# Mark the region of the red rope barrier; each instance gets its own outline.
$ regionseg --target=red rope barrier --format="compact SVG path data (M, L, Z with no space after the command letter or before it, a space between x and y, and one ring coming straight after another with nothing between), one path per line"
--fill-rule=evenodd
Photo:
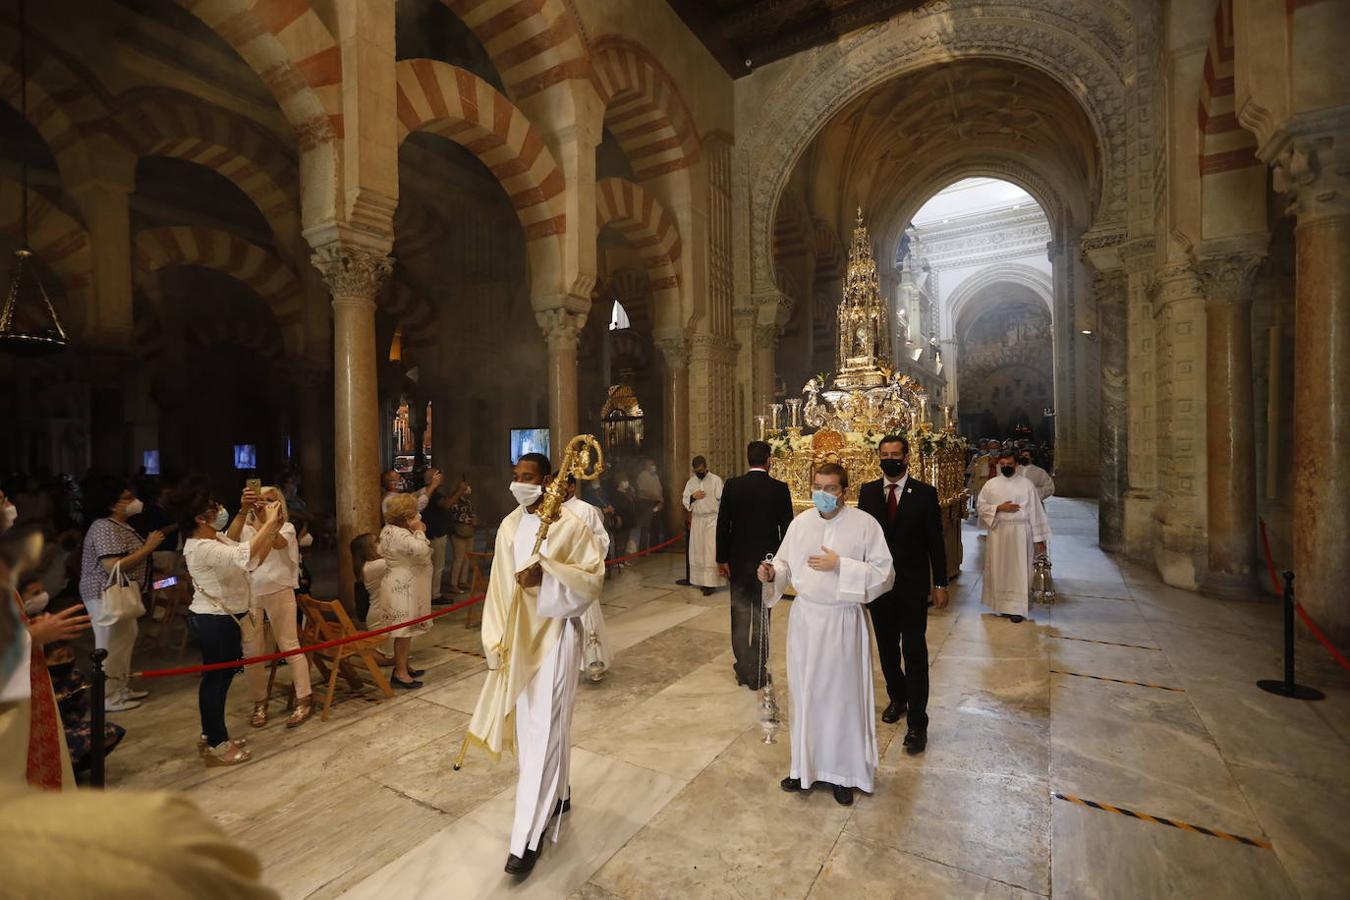
M1350 672L1350 662L1334 645L1315 623L1300 603L1295 602L1294 607L1298 616L1316 640L1322 644L1336 662ZM1265 560L1277 596L1283 599L1283 588L1278 579L1271 551L1265 521L1260 518L1258 519Z
M317 644L239 660L185 667L144 671L131 673L132 677L149 678L167 677L242 667L269 662L351 643L431 620L481 602L486 598L486 594L475 596L456 604L413 619ZM609 567L663 550L683 539L683 535L678 535L672 539L636 553L606 561L605 566Z

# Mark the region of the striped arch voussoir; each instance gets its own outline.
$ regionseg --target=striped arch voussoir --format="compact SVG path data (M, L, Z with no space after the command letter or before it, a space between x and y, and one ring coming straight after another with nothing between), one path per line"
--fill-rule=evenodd
M633 166L635 178L639 181L688 167L699 158L699 142L692 118L674 80L644 48L623 38L607 36L597 41L593 57L597 82L605 109L605 125L620 143Z
M391 280L388 287L381 294L379 305L397 320L402 330L403 343L409 347L427 346L435 342L437 322L435 312L423 297L403 281Z
M1219 0L1208 50L1205 58L1198 107L1198 120L1200 131L1199 174L1203 176L1263 165L1256 155L1256 137L1241 125L1236 117L1233 18L1233 0Z
M28 223L30 248L57 274L67 294L72 295L88 290L93 285L93 258L88 235L80 223L41 195L30 190ZM20 182L0 176L0 230L17 242L22 234Z
M596 182L597 211L597 229L609 226L623 235L637 252L647 268L653 292L677 287L679 283L677 266L681 251L681 241L675 221L655 198L643 191L639 185L625 179L609 178Z
M522 112L503 95L480 78L467 71L437 60L417 59L397 63L397 112L400 124L400 141L413 131L427 131L457 142L482 161L502 185L524 228L527 241L563 233L566 219L562 204L565 177L538 132Z
M175 266L200 266L225 273L248 285L267 302L284 337L287 353L298 354L303 350L303 321L304 291L294 272L284 261L260 247L228 232L200 226L173 226L143 230L136 235L134 248L138 272L147 276L163 268Z
M577 21L565 0L441 0L476 35L498 71L510 96L519 100L566 80L593 78L590 54Z

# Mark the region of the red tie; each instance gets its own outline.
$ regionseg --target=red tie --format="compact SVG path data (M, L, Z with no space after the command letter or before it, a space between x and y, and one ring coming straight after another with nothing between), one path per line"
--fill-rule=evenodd
M887 503L888 517L889 522L893 523L895 519L898 507L897 484L888 484L888 491L889 491Z

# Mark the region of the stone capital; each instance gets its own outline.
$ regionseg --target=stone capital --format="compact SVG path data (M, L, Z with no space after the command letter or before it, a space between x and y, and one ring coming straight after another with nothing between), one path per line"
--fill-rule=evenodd
M676 329L666 330L658 329L654 335L653 343L661 355L664 363L667 368L675 369L686 368L689 363L690 350L688 341L683 331Z
M393 261L385 252L349 245L339 240L316 247L311 260L323 276L332 293L334 301L358 299L368 301L373 304L392 272Z
M754 331L754 345L757 350L776 350L781 334L781 328L775 324L756 324Z
M1204 292L1199 275L1189 260L1164 266L1158 269L1149 280L1148 287L1149 299L1156 313L1177 302L1202 297Z
M1250 304L1256 275L1265 256L1266 235L1252 235L1244 237L1203 242L1194 249L1194 266L1202 285L1207 305L1234 304Z
M1350 121L1346 121L1336 130L1317 133L1287 135L1272 158L1274 188L1288 198L1287 213L1296 215L1300 225L1324 219L1350 216Z
M1136 274L1145 272L1153 268L1155 264L1155 253L1156 245L1153 237L1149 236L1128 241L1120 244L1117 249L1122 266L1128 274Z
M585 327L586 313L570 311L564 308L553 308L535 311L535 317L543 332L551 352L561 350L575 350L581 330Z
M754 294L751 299L755 313L757 326L770 325L780 331L791 319L795 304L792 298L784 292L776 290Z

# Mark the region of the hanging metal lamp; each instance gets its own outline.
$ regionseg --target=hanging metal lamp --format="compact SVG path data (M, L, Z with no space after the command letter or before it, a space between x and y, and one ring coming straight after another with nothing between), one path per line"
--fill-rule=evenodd
M28 223L28 166L26 155L21 158L21 236L0 315L0 351L16 355L35 356L58 352L68 347L69 339L44 285L37 264L37 258L29 246ZM26 0L21 0L19 10L20 71L21 79L20 111L22 119L27 120L26 96L27 80L26 31ZM32 320L21 323L18 317L21 311ZM40 325L49 320L49 326Z

